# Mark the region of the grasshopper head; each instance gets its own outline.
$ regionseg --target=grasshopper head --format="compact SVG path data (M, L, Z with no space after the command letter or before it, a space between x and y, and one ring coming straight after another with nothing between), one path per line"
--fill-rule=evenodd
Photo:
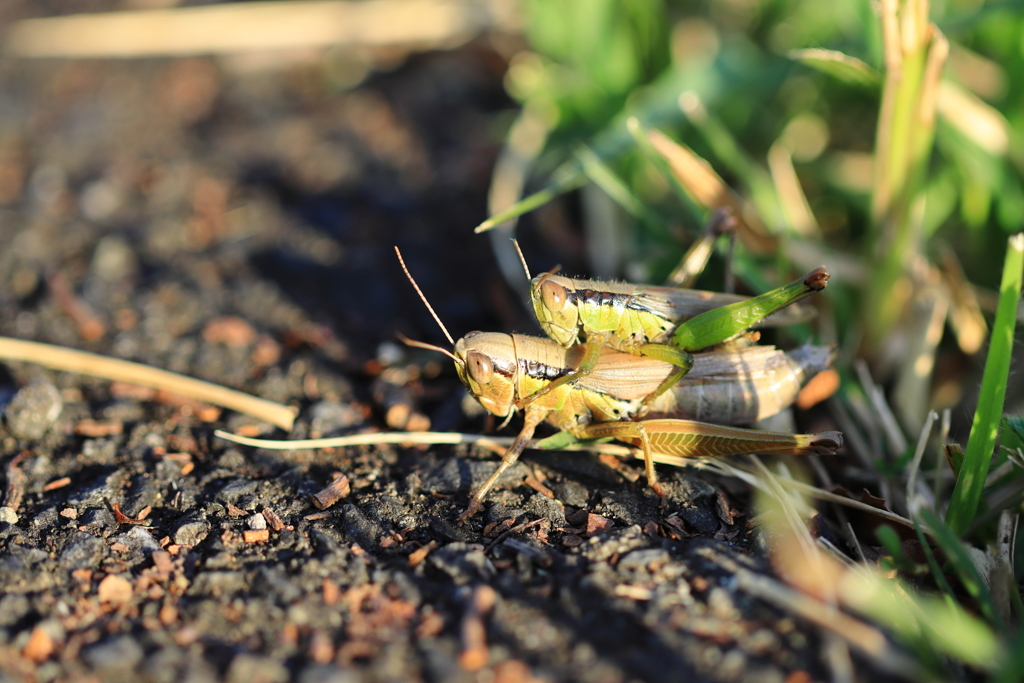
M471 332L454 344L454 352L457 371L462 381L474 397L491 413L500 417L509 416L514 409L517 366L517 355L511 335L498 333Z
M532 279L530 291L531 301L535 316L545 333L560 345L567 346L578 342L579 311L576 302L576 291L574 282L569 278L544 273Z

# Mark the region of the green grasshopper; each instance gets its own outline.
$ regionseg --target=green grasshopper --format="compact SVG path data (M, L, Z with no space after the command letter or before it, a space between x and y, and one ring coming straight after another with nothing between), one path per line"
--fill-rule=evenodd
M592 370L601 346L606 345L631 354L655 358L677 366L678 370L644 400L650 404L685 375L693 364L691 353L732 340L752 326L790 324L802 320L805 314L797 309L781 310L826 287L829 277L828 271L822 267L787 285L753 298L687 289L707 263L714 241L719 235L733 232L735 220L730 212L718 209L710 218L704 236L693 245L670 277L670 281L683 286L661 287L577 279L545 273L531 279L530 296L535 317L548 337L565 346L586 342L590 352L576 371L561 378L546 390L574 381ZM529 269L520 250L520 257L529 279Z
M531 280L531 303L538 322L549 337L563 346L585 343L589 351L577 370L558 380L562 384L574 381L592 370L602 345L632 354L657 359L678 367L645 401L652 402L689 372L693 364L693 352L720 344L735 337L777 311L825 288L830 275L823 266L782 287L752 298L670 287L658 287L575 279L545 273Z
M524 410L524 424L496 471L472 495L463 520L479 511L482 499L504 472L516 462L532 438L537 426L545 421L579 440L612 437L638 446L643 450L648 484L660 495L664 495L654 472L653 453L680 458L725 456L751 452L771 454L832 455L843 442L839 432L805 435L761 431L673 418L629 421L644 414L649 407L661 414L678 416L689 386L678 387L649 406L645 399L675 373L677 367L654 358L633 355L601 346L590 371L565 384L557 380L577 371L584 359L592 355L591 347L580 343L565 347L552 340L521 335L474 332L454 341L402 263L403 269L452 346L452 350L406 339L407 344L444 353L454 360L459 377L470 392L491 414L509 419L518 408ZM752 410L760 418L770 404L780 408L792 402L802 380L822 369L781 362L770 347L757 347L731 352L734 356L693 363L719 373L718 382L737 385L730 390L716 392L731 402L745 402L758 407ZM699 391L706 393L707 385L717 380L709 375ZM779 388L793 395L769 396ZM821 354L808 353L807 358L821 358ZM736 410L749 418L751 410ZM759 362L768 371L756 371Z

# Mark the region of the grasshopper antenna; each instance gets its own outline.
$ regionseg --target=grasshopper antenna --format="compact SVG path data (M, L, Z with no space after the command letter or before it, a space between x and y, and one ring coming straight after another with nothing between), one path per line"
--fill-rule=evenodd
M445 327L410 273L397 246L396 246L395 251L403 271L426 307L443 332L447 339L454 348L455 345L454 340ZM422 342L418 342L412 345L438 350L443 350L437 347L427 345L425 347ZM448 355L454 357L450 352L444 352ZM412 340L406 340L407 343Z
M524 255L516 239L511 239L514 245L517 253L523 266L526 275L527 281L531 281L531 274Z
M442 347L419 341L413 340L398 332L397 336L402 342L408 346L430 350L439 352L453 359L458 364L462 364L462 361L458 358L450 351Z

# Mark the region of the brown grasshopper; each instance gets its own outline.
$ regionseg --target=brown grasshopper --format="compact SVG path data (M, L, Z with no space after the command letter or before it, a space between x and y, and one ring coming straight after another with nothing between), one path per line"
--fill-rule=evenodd
M678 419L682 405L702 402L714 395L755 406L737 410L736 415L766 417L761 407L790 405L803 382L822 368L805 366L770 347L752 347L700 363L713 373L664 394L649 406L645 400L678 370L674 365L657 359L629 354L606 347L599 347L590 370L569 382L558 383L559 378L577 372L583 359L595 356L592 345L576 344L567 347L549 339L498 333L473 332L454 342L402 262L403 269L451 344L453 350L406 339L413 346L439 351L454 359L458 375L471 394L493 415L509 418L520 408L524 413L524 425L496 471L472 496L463 520L479 511L484 496L527 447L538 425L545 421L579 440L613 437L642 448L648 483L659 495L664 495L654 472L653 452L679 458L710 457L748 453L818 455L833 454L843 441L837 431L811 435L770 432ZM638 420L649 408L672 418ZM807 360L830 357L827 351L804 354ZM768 394L785 385L784 394L768 399ZM686 392L701 393L700 399L684 398ZM709 393L708 385L720 386Z

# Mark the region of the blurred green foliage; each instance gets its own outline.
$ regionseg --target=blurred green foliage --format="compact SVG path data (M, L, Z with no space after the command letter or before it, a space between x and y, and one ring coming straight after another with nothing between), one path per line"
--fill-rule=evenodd
M873 3L865 0L837 3L797 2L790 0L709 0L702 2L587 0L524 1L531 52L517 57L508 75L509 92L545 120L550 130L543 153L534 166L535 182L542 182L559 163L573 163L576 147L585 142L616 170L631 192L667 217L684 215L657 173L640 161L623 133L627 114L652 122L694 149L741 193L756 193L759 175L766 177L768 150L789 135L795 169L822 234L830 245L871 256L877 237L870 228L871 167L866 156L874 148L881 83L815 67L811 60L794 59L791 51L818 47L847 54L881 74L884 70L882 35ZM987 287L996 286L1007 233L1024 228L1024 20L1021 2L992 5L962 1L932 4L931 18L952 44L943 76L971 107L957 107L963 101L950 98L951 116L942 106L925 184L928 200L923 225L924 236L954 244L971 281ZM671 104L683 90L696 94L719 133L716 142ZM791 229L784 214L761 217L782 235ZM659 246L680 251L687 245L661 240ZM727 157L730 149L742 150L743 164ZM634 239L643 239L644 221L638 219ZM691 236L699 226L688 224Z

